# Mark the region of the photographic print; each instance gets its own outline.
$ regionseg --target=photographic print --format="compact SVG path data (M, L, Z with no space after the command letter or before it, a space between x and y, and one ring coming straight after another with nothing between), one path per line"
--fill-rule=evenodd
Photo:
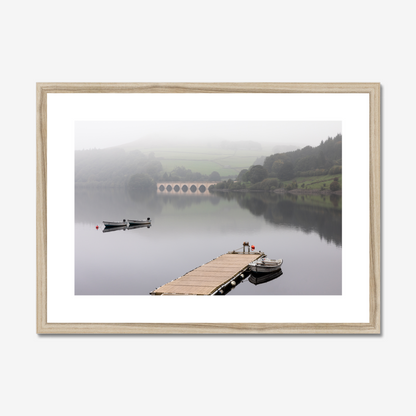
M266 334L289 333L380 333L380 84L323 84L188 84L38 83L37 88L37 333L138 333L237 333Z
M75 295L342 295L342 121L156 121L152 122L80 121L75 123Z

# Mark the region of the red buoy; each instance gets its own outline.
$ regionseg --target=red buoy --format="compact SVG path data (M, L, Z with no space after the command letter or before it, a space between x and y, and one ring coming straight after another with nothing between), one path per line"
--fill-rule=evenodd
M251 249L254 250L255 248L254 244L253 246L252 244Z
M97 231L99 228L98 224L96 227Z

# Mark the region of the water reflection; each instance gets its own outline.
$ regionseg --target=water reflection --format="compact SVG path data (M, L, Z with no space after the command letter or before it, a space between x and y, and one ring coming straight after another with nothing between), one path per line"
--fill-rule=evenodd
M181 192L158 193L153 191L147 192L127 192L123 189L76 189L75 196L75 213L77 222L93 223L100 222L102 218L115 218L122 211L124 215L148 217L147 216L157 217L170 206L177 210L184 210L196 205L209 203L216 206L223 200L230 201L236 201L241 208L248 211L256 217L263 217L267 223L277 226L281 225L293 227L301 230L305 233L317 233L319 237L340 247L342 246L342 198L337 195L302 195L241 192L193 193L188 191L185 193Z
M263 274L257 274L253 273L249 276L248 281L253 284L255 285L262 284L269 282L279 277L283 274L283 271L280 269L276 271L271 273Z
M116 231L121 231L121 230L125 231L127 228L127 226L120 226L116 227L112 226L114 227L106 227L103 229L103 233L106 233Z
M317 232L319 236L329 242L333 242L338 246L342 246L342 222L341 197L337 195L330 195L330 198L320 195L303 195L281 194L259 193L229 193L215 193L220 197L229 200L236 200L241 208L249 210L254 216L263 216L270 224L293 226L299 228L306 233Z
M247 281L256 286L262 284L273 281L284 274L281 269L274 272L259 274L251 273L247 271L240 275L217 290L214 295L218 296L230 294L230 292L237 288L237 286Z
M224 253L239 247L243 241L249 241L272 258L284 258L284 274L263 284L258 281L250 282L248 273L233 285L221 289L230 296L244 295L342 295L342 262L341 237L342 199L331 199L327 194L325 202L319 195L284 195L256 193L206 193L202 195L189 189L186 193L131 192L117 188L111 189L75 189L75 295L147 295L155 289ZM147 231L127 228L120 232L97 232L96 227L103 219L142 218L152 217L152 227Z
M145 228L149 228L152 226L150 225L130 225L126 228L129 230L138 229Z

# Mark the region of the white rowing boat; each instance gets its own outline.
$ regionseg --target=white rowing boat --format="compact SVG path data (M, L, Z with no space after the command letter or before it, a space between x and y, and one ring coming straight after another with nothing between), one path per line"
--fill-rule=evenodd
M274 260L276 259L270 259L266 257L262 257L262 258L256 260L250 263L249 262L249 267L252 272L257 273L269 273L274 272L280 269L283 263L283 259Z

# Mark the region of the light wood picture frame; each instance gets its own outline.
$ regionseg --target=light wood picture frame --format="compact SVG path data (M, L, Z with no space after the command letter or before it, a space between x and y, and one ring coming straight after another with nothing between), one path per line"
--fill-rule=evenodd
M37 258L37 334L43 334L377 334L381 333L380 314L380 250L380 194L381 190L380 159L380 83L375 83L38 83L36 107L37 118L36 135L37 146L36 197L36 210L37 232L36 242ZM240 322L226 323L221 322L145 323L112 323L82 322L60 323L48 322L47 313L48 309L47 240L48 214L47 210L48 192L47 168L48 164L48 97L52 94L155 94L168 94L328 94L367 94L369 99L369 199L370 203L369 218L370 245L368 249L369 263L369 270L357 270L368 282L369 287L368 312L368 322L355 322L301 323L297 322L261 323Z

